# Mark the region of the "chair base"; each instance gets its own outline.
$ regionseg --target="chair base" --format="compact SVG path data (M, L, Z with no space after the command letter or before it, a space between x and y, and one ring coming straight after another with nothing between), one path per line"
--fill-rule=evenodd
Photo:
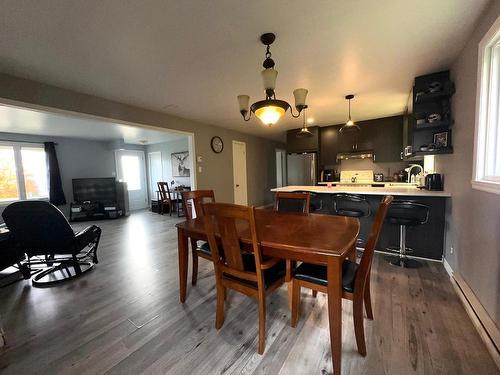
M94 266L94 263L90 261L79 261L77 267L73 261L64 261L59 264L53 267L51 267L37 274L32 280L32 285L36 287L46 287L79 277L84 274L92 270Z
M401 248L398 246L389 246L387 247L386 247L385 251L400 254L401 252ZM406 254L410 254L414 252L413 248L407 247L405 245L405 252Z
M392 265L404 268L418 268L422 266L422 263L414 259L406 258L408 257L394 256L386 256L385 259L388 263L392 264Z

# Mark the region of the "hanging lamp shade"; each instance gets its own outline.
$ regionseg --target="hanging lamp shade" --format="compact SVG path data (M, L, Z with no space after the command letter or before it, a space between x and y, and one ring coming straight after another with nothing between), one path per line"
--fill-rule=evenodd
M255 114L265 125L270 126L276 124L279 120L285 113L285 109L281 107L272 105L267 106L256 109Z
M271 68L272 69L266 69L262 70L261 75L263 81L264 89L265 90L274 90L276 85L276 81L278 73L275 69Z
M353 131L360 131L360 127L356 124L354 122L351 118L351 107L350 102L354 97L354 95L350 94L345 97L346 101L347 99L349 104L348 107L348 119L345 124L345 125L340 128L339 132L341 133Z

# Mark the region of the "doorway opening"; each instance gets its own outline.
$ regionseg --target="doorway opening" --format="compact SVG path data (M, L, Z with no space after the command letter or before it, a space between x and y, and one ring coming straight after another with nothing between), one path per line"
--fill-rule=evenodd
M234 199L235 204L246 205L248 204L247 189L247 179L246 156L246 143L238 141L232 141L233 151L233 177Z

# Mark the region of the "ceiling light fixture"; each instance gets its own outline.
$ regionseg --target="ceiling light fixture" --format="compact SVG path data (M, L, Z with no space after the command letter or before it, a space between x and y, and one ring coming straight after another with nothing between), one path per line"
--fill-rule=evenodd
M303 125L299 132L296 135L297 138L302 138L309 137L313 135L307 127L306 122L306 110L304 110L303 113Z
M351 100L355 97L353 96L355 95L352 94L345 96L345 99L348 100L348 120L345 124L345 125L340 128L340 133L347 131L359 131L360 129L358 125L354 123L352 119L351 118Z
M274 69L275 63L271 57L270 46L275 40L275 34L271 33L266 33L260 36L261 42L267 47L263 64L264 69L261 74L267 99L256 102L252 104L249 112L249 103L250 97L247 95L238 95L238 100L240 111L245 121L249 121L252 111L265 125L270 126L275 125L290 107L291 116L295 118L300 116L301 111L307 108L306 101L308 90L303 88L294 89L293 93L295 98L295 107L298 112L297 115L294 114L289 103L283 100L276 99L275 90L276 79L278 74L277 70Z

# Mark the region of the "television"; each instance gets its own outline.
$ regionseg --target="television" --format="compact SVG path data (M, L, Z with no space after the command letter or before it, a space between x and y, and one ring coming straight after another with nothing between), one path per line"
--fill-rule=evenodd
M117 198L116 193L116 179L113 177L105 178L81 178L72 180L73 188L73 200L78 203L89 202L116 202Z

